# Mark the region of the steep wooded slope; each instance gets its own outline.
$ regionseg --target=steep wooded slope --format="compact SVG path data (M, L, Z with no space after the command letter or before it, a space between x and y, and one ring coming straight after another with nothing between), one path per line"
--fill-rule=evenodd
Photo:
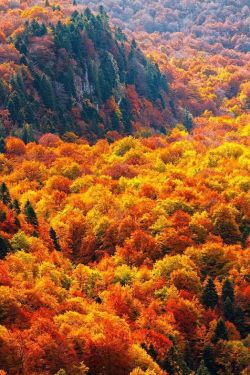
M107 15L101 7L99 15L94 16L87 8L82 15L76 11L69 18L63 17L58 21L52 23L45 19L43 12L47 13L47 8L38 8L40 13L34 17L28 11L24 14L27 18L6 40L3 46L5 53L1 56L0 85L0 115L2 136L12 133L19 135L26 140L31 140L37 133L56 132L62 135L70 131L91 141L104 136L112 138L119 134L131 134L142 127L151 128L157 131L165 132L173 118L168 96L168 85L158 66L145 57L134 41L128 42L125 35L119 30L112 32Z

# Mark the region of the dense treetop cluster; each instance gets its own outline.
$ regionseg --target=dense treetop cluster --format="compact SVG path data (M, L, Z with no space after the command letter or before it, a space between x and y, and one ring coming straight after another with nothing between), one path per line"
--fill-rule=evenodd
M102 1L109 11L111 20L99 1L83 1L32 1L0 0L0 375L249 375L250 319L250 106L249 11L248 1L143 1Z
M209 118L205 131L202 123L197 123L191 137L183 127L175 128L168 137L158 136L139 140L131 137L123 138L110 145L104 139L92 146L69 135L66 143L56 135L44 134L37 143L24 144L19 138L7 137L5 154L0 157L1 184L0 189L0 242L1 246L0 279L0 361L2 369L8 374L91 374L95 375L192 374L247 374L249 361L249 236L250 232L249 191L249 116L241 115L235 123L228 117Z
M200 44L202 50L212 51L214 47L219 48L226 53L231 50L232 55L238 52L250 52L250 32L249 27L250 13L249 0L217 0L213 1L207 0L203 1L189 0L150 0L146 1L138 0L103 0L102 3L108 11L113 21L120 26L129 30L139 32L144 31L149 34L158 33L162 35L162 40L166 41L176 37L179 33L184 39L187 35L194 43ZM96 10L100 3L98 0L76 0L80 4L85 4Z

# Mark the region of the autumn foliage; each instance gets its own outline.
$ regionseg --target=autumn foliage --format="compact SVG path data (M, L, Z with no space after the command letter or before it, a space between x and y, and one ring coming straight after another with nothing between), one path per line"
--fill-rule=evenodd
M101 6L95 15L85 5L85 1L35 2L0 1L0 338L0 375L247 375L249 371L250 288L249 283L250 237L250 118L249 53L245 17L249 16L247 1L230 1L226 7L224 1L159 1L104 1L110 12L113 23L109 23L108 15ZM93 11L99 2L92 0L87 2ZM119 27L126 27L126 36Z

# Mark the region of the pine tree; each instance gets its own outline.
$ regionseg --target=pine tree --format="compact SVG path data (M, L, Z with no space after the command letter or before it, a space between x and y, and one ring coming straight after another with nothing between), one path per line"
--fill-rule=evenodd
M20 228L21 226L20 222L17 216L16 215L14 222L17 227Z
M223 308L224 318L232 322L234 321L234 309L233 304L230 298L228 297L227 297L225 302L223 302Z
M183 358L178 347L177 346L174 338L172 336L171 340L173 341L173 344L170 349L166 357L162 362L160 367L164 370L166 370L169 375L174 375L178 374L187 375L191 372Z
M13 204L13 208L15 211L18 216L20 213L21 212L19 203L17 199L14 199Z
M125 129L126 133L131 133L132 129L132 110L131 105L128 99L127 98L123 98L120 103L120 109L122 113L122 116Z
M38 227L38 222L36 214L30 202L28 201L27 201L24 209L27 221L29 223L35 227Z
M127 40L127 38L125 34L123 33L121 28L119 27L118 26L115 30L115 36L116 40L123 42L126 42Z
M225 302L227 298L229 298L233 304L234 300L234 289L232 283L229 279L226 279L224 283L223 282L222 293L222 301Z
M7 108L10 114L11 118L14 122L22 123L23 119L23 117L21 111L20 112L21 106L21 102L19 94L15 91L13 92L12 92L7 103Z
M137 48L137 44L134 38L131 43L131 49L133 49L133 50Z
M228 340L228 334L227 329L223 320L221 319L219 319L216 326L214 334L212 341L215 343L217 343L219 339L224 340Z
M188 132L190 132L192 130L193 124L193 117L191 113L186 109L185 108L183 119L183 123Z
M6 205L10 204L11 203L11 199L9 191L7 186L4 181L0 186L0 200L2 200L2 202Z
M58 251L62 250L61 249L58 239L57 235L54 229L51 227L49 232L50 236L51 239L53 243L56 250Z
M242 338L245 338L249 333L249 326L246 322L245 315L244 311L239 307L237 307L234 312L234 323L239 331Z
M0 105L5 103L7 96L7 90L5 85L2 79L0 77Z
M46 107L49 108L53 109L55 105L55 101L53 88L50 79L44 74L40 77L38 85L39 87L39 93Z
M2 237L0 235L0 259L4 259L5 257L11 249L11 247L8 241Z
M34 140L34 136L32 128L29 124L25 124L22 131L22 135L21 137L25 144L30 143L28 142L33 142Z
M214 283L212 279L210 278L209 278L203 292L202 297L202 304L207 308L213 308L217 305L218 301L218 297Z
M210 375L210 373L207 367L205 366L204 361L205 360L202 360L198 369L196 373L196 375Z
M1 120L0 118L0 136L1 138L5 138L7 135L7 133L2 121Z
M6 217L6 213L4 211L0 210L0 221L1 223L5 221L7 216Z
M204 365L209 371L212 375L216 374L216 370L215 357L212 347L210 345L206 345L204 348L203 353L203 357Z
M5 148L5 140L2 136L0 139L0 153L4 153L6 149Z
M36 118L33 107L30 103L27 103L27 104L24 109L24 117L25 121L29 124L35 123L36 122Z

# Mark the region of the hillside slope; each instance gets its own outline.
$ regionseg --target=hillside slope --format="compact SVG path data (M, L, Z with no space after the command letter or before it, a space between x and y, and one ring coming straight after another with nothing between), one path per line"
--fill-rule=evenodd
M104 0L102 3L110 14L114 23L122 27L135 32L158 33L162 36L163 43L182 33L182 44L196 44L200 50L212 51L216 48L221 50L221 54L229 54L236 56L238 52L250 52L250 37L249 22L250 12L248 0L237 1L219 0L212 1L208 0L201 1L185 0L150 0L146 1L120 0ZM96 10L100 3L98 0L77 0L77 4L84 4L92 9Z
M133 133L143 127L164 133L174 119L169 103L167 82L157 66L145 57L134 41L128 42L125 35L120 31L112 32L107 15L101 7L101 14L94 16L88 9L82 14L75 11L70 18L63 16L59 20L55 19L53 23L49 22L48 16L52 9L35 7L32 14L32 8L22 12L23 23L12 32L0 47L5 51L0 60L0 114L2 137L6 134L18 134L26 140L32 140L35 135L47 132L56 132L61 135L70 131L91 141L106 136L112 138L119 135Z

